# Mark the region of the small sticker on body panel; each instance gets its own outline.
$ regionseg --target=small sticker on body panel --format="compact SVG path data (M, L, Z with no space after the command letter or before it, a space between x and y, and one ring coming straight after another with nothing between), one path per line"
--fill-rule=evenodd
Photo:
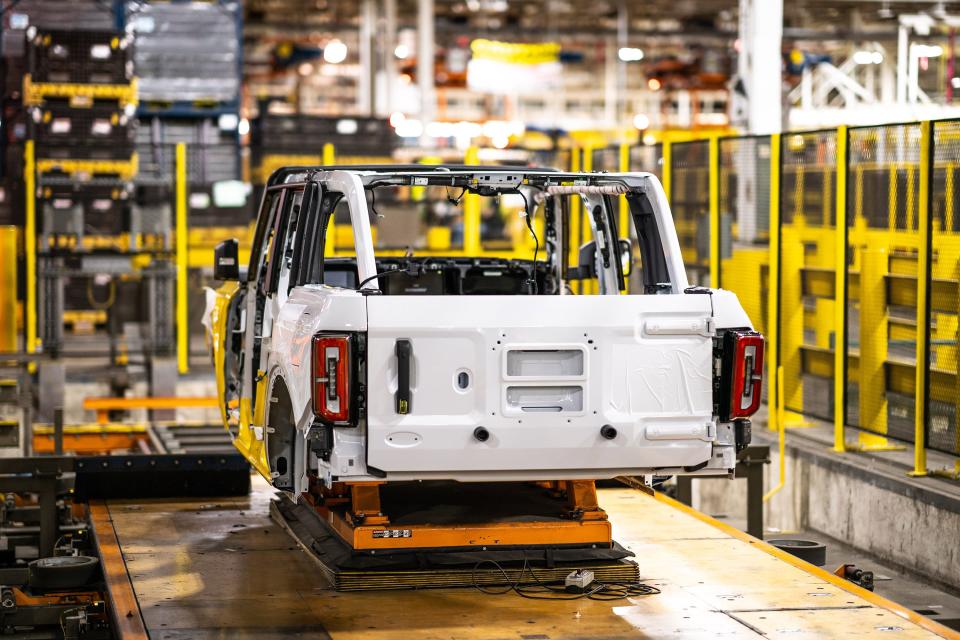
M372 535L373 539L396 538L412 538L412 530L406 529L389 529L385 530L373 530Z

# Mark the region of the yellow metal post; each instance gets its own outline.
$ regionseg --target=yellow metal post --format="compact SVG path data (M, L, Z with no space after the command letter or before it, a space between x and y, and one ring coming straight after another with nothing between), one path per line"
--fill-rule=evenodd
M335 164L335 149L333 143L324 143L322 150L322 161L324 166L329 166Z
M722 244L720 222L720 196L719 192L720 172L719 136L712 136L709 140L709 167L708 171L709 191L709 252L710 284L711 288L719 288L721 284L720 256Z
M579 257L579 245L581 214L582 206L579 196L571 196L569 203L569 227L567 231L567 236L569 240L569 264L573 265L578 263ZM572 147L571 152L571 162L570 171L575 174L581 170L581 149L577 147ZM571 283L571 287L574 292L578 294L582 293L582 281L577 280Z
M331 256L335 254L336 248L336 228L334 216L331 214L330 218L327 225L327 231L324 249L324 256ZM325 166L331 166L335 164L335 149L333 143L324 143L322 150L322 164Z
M834 358L834 450L841 453L846 451L844 434L846 397L846 373L847 355L846 351L847 323L847 260L846 249L848 242L847 208L848 154L849 133L846 126L839 126L837 133L836 174L835 251Z
M176 147L175 174L176 264L177 279L176 292L177 346L177 360L179 373L184 374L189 371L189 335L188 312L188 268L189 256L187 222L187 148L185 143L178 143Z
M0 353L7 352L18 351L17 330L17 228L13 226L0 226Z
M592 234L588 216L590 215L583 200L579 200L578 206L572 210L578 221L577 227L578 231L577 242L578 247L589 241ZM582 166L583 172L593 172L593 149L592 145L585 145L583 149ZM580 288L578 294L596 294L595 281L579 281Z
M629 211L626 196L620 196L619 201L619 216L620 238L630 238L629 217ZM622 143L619 147L619 173L626 173L630 172L630 145Z
M671 189L672 183L672 144L669 140L662 143L662 159L661 182L669 204L672 197Z
M781 395L773 382L777 380L777 376L780 365L779 350L779 310L780 284L779 279L781 218L780 214L781 184L781 134L771 134L770 176L770 228L768 288L767 340L769 356L767 360L768 398L768 415L773 417L772 423L779 421L778 411L781 401ZM771 429L777 428L777 424L769 424Z
M464 196L463 205L463 249L467 256L478 256L482 250L482 240L480 231L481 223L481 197L477 194L469 193ZM477 146L472 146L467 149L463 163L468 166L475 166L479 164Z
M37 250L36 241L36 186L34 141L26 140L24 147L25 217L24 241L26 276L25 324L26 344L26 353L34 353L38 348L37 333L37 273L36 254ZM31 363L29 371L34 372L36 364Z
M931 312L930 308L932 223L931 216L931 188L934 151L933 146L932 125L931 121L923 121L921 127L920 166L918 220L919 238L917 272L917 332L916 355L914 466L911 476L926 476L928 472L926 462L926 424L927 402L929 396L928 375L930 328Z

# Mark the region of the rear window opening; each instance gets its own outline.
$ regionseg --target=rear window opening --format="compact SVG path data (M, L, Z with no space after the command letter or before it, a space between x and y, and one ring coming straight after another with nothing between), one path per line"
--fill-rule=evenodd
M455 182L455 178L386 176L366 185L364 202L375 257L376 277L366 271L361 282L354 256L356 252L351 207L364 206L316 183L302 186L304 215L299 215L299 205L283 206L284 220L291 219L297 230L281 249L292 276L283 285L319 284L348 289L379 289L383 295L541 295L625 292L652 294L672 292L656 218L644 191L629 192L625 208L618 196L627 190L621 183L558 186L557 180L480 174L470 182ZM449 184L438 185L434 180L449 180Z

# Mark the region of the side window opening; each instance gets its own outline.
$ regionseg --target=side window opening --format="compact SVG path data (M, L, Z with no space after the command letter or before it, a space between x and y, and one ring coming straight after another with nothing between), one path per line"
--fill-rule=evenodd
M297 224L293 249L293 262L288 287L300 286L307 283L309 278L309 267L312 250L312 241L316 233L316 229L320 221L320 206L322 190L318 182L310 182L306 187L300 216Z
M626 195L637 236L642 267L641 274L643 293L650 294L656 294L670 289L671 281L666 262L659 230L652 206L646 194L642 193L632 192Z
M285 297L289 291L295 255L296 234L303 211L304 199L304 191L296 192L291 201L291 205L284 221L281 233L282 240L278 241L278 252L276 257L278 274L274 286L274 292L278 293Z
M300 189L296 191L288 191L282 207L274 225L265 256L266 262L260 286L265 295L270 295L276 293L280 276L286 257L286 251L290 243L292 234L290 230L293 226L289 223L298 216L304 190Z
M260 282L263 276L268 251L275 226L276 215L282 201L283 191L277 190L269 194L263 211L265 212L258 221L250 256L250 262L247 272L248 281Z
M334 221L333 231L334 235L338 226L350 226L350 219L348 205L342 194L337 192L324 192L315 221L311 228L309 237L305 237L303 255L301 267L303 274L300 280L303 284L324 284L346 288L355 287L356 271L354 258L345 259L331 258L325 255L325 248L333 239L327 237L331 232L330 221ZM353 276L351 280L348 270L341 266L344 262L353 264L352 270ZM352 242L352 231L350 237Z

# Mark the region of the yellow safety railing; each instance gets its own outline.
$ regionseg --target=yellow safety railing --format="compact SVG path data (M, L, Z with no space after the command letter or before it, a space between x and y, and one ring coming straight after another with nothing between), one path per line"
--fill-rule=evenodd
M742 137L711 134L698 141L665 140L660 147L660 179L669 198L678 202L676 225L684 258L713 286L723 286L740 294L752 320L767 336L767 396L771 427L782 434L815 418L834 424L833 450L894 448L904 441L914 443L914 475L928 474L927 448L960 456L960 249L960 224L955 211L956 180L960 165L960 121L937 121L875 127L840 127L835 130ZM177 359L179 372L189 371L188 270L209 264L209 249L219 237L215 233L196 238L188 223L187 146L176 147L175 199ZM26 282L23 320L26 351L39 350L37 319L37 172L49 169L28 141L24 149L25 200L24 267ZM477 195L463 195L463 248L450 247L449 234L434 234L423 254L517 256L527 238L514 235L511 246L485 246L481 234L481 200ZM570 170L655 171L655 166L631 166L631 144L596 149L586 144L570 149ZM590 233L581 202L574 201L568 229L572 262ZM335 164L335 150L329 143L309 164ZM624 237L630 232L628 208L621 197L618 216ZM479 165L479 149L467 149L464 164ZM577 293L591 293L590 283L574 282ZM762 144L738 145L732 141L762 140ZM259 169L262 174L279 159L272 159ZM691 144L697 144L695 162L690 161ZM325 251L333 254L335 233ZM742 150L763 148L750 156ZM230 229L230 236L250 230ZM858 438L848 442L851 428ZM200 242L204 251L190 249Z
M817 418L833 426L834 451L895 449L912 442L914 449L913 475L959 475L955 468L928 470L927 450L960 456L960 225L956 219L955 186L960 164L960 121L936 121L759 136L705 136L710 151L703 169L704 142L664 142L662 182L674 206L683 257L709 269L709 283L740 293L756 326L763 328L767 341L767 394L770 427L783 439L791 427L808 426ZM751 156L742 151L761 147L770 151ZM848 429L853 429L857 439L850 442Z
M13 226L0 226L0 353L18 351L17 312L17 265L18 253L17 249L18 229Z
M26 271L25 322L26 353L35 353L39 345L37 337L37 291L38 287L37 276L37 251L36 184L35 149L33 140L27 140L24 144L25 221L24 238L25 267ZM31 374L35 369L35 364L31 364Z
M189 254L188 236L187 163L187 149L185 143L178 143L176 147L175 162L175 228L176 250L176 333L178 370L180 374L189 373L189 340L188 305L188 276Z

